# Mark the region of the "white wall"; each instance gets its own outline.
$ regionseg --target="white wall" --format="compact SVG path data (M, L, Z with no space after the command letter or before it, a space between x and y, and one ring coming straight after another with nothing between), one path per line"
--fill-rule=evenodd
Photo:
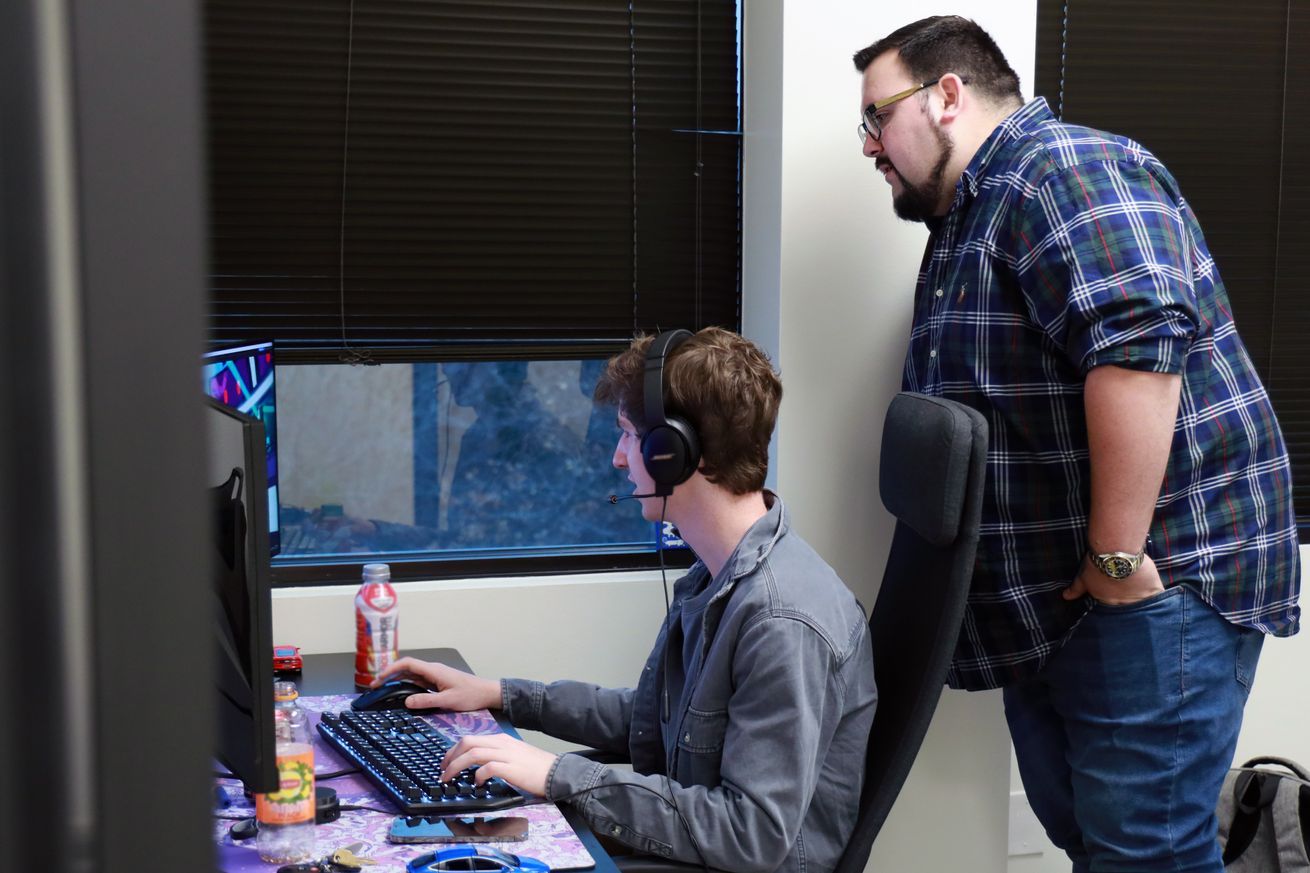
M907 7L902 11L859 0L813 0L785 5L751 0L746 9L745 332L776 345L785 388L778 438L778 485L791 507L794 524L834 566L867 606L873 604L892 526L877 497L877 463L883 414L899 384L915 276L926 239L925 229L893 218L887 186L861 152L855 129L860 117L860 77L851 63L852 53L903 24L933 12L949 11L973 17L992 33L1026 82L1031 79L1035 49L1035 3L974 0L940 10ZM947 691L906 786L874 848L868 869L1001 871L1005 867L1009 752L999 693L969 694ZM950 839L942 839L943 825L949 822Z
M634 683L665 613L659 571L497 580L486 579L395 583L400 607L399 641L402 649L457 647L474 670L486 676L514 676L539 679L583 678L606 685L623 686ZM277 641L299 645L306 654L354 650L354 586L324 586L275 590L272 616Z
M1310 767L1310 731L1306 728L1310 719L1310 631L1306 630L1290 639L1266 638L1235 755L1235 762L1239 764L1256 755L1274 755L1291 758ZM1303 593L1310 584L1310 545L1303 545L1301 549L1302 581Z

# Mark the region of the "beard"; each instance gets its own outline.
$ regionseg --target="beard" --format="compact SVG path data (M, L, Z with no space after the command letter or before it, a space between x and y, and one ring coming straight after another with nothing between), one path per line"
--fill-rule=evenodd
M912 183L901 175L902 191L893 198L893 208L896 215L903 220L915 222L924 222L933 217L941 200L945 170L953 154L953 142L939 126L932 126L939 149L939 156L927 179L921 184Z

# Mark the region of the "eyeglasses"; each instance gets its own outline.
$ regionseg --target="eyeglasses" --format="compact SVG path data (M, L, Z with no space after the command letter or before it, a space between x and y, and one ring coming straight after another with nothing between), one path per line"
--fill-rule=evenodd
M940 78L936 78L912 87L879 101L870 104L864 111L862 120L856 129L862 145L871 137L876 141L880 141L882 134L882 122L878 117L880 112L887 107L913 95L936 84Z

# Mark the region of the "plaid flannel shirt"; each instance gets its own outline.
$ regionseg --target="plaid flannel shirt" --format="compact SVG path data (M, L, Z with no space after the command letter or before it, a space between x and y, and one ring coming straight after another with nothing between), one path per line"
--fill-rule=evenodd
M1182 375L1181 401L1168 465L1150 529L1150 552L1166 586L1186 584L1233 623L1290 636L1298 627L1298 550L1287 453L1273 410L1233 322L1227 296L1199 226L1171 174L1153 155L1131 140L1059 122L1040 98L1009 116L983 144L963 174L948 214L929 223L931 234L917 283L912 332L903 375L904 389L959 400L983 412L991 427L980 543L969 607L948 681L954 687L989 689L1036 672L1089 608L1086 601L1066 602L1060 593L1072 580L1086 549L1090 480L1083 388L1086 373L1101 364Z

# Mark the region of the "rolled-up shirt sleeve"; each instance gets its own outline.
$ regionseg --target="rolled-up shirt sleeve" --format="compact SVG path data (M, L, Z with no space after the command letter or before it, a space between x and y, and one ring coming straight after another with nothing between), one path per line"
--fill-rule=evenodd
M1173 179L1127 160L1108 160L1049 171L1016 211L1017 275L1031 316L1082 374L1103 363L1152 372L1179 373L1195 338L1206 331L1201 318L1188 254L1193 243L1176 202Z

